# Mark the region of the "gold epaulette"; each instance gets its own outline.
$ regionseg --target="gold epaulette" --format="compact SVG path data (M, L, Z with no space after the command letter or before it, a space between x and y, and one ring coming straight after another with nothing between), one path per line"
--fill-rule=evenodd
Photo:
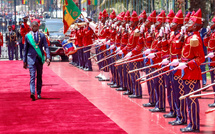
M197 47L199 45L199 41L196 35L194 35L190 40L190 46L193 47Z

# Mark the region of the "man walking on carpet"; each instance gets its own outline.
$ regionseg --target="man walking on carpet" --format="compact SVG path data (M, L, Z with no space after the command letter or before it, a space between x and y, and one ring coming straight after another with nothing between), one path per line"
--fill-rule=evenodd
M28 68L29 68L30 74L30 93L31 91L30 99L31 97L32 101L35 101L35 83L36 71L37 73L37 95L38 99L41 99L42 78L42 75L43 65L45 61L45 57L44 55L43 48L44 46L47 55L47 59L46 61L49 67L50 63L50 53L46 39L45 35L44 34L39 32L39 25L37 21L33 21L31 25L32 31L29 32L25 37L24 53L23 62L23 68L27 69Z

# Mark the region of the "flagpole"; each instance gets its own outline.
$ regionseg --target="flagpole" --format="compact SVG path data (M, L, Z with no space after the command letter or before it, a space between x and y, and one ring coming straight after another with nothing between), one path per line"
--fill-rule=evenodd
M14 6L15 18L15 32L16 30L16 0L14 0Z
M56 1L56 19L57 17L57 6L58 8L57 4L57 0Z

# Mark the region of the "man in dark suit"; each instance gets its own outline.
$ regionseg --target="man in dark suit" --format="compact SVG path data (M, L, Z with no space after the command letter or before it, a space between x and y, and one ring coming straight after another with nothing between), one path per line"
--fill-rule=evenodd
M46 39L45 35L44 34L39 32L39 26L38 22L34 21L33 21L31 25L32 31L29 32L25 37L24 53L23 62L23 66L25 69L29 68L30 74L30 90L31 94L30 96L33 102L34 100L35 102L35 83L36 71L37 73L37 86L36 84L37 90L37 95L38 99L41 99L42 78L43 63L45 62L45 58L43 50L43 46L44 47L47 55L47 59L46 61L49 67L50 63L50 53Z
M14 52L16 45L16 37L17 39L16 34L13 30L12 32L12 26L8 26L8 32L6 34L6 44L8 48L8 54L9 60L13 60L14 56L14 54L15 50Z
M19 45L20 50L19 48L20 52L20 57L22 61L23 59L24 43L23 45L22 41L21 30L22 22L21 20L19 23L19 25L17 29L17 37Z

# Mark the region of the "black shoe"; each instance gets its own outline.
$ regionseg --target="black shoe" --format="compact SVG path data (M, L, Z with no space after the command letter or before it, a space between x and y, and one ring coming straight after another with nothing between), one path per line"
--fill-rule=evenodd
M107 83L107 85L114 85L114 82L109 82L111 83Z
M127 91L127 89L122 87L118 88L117 87L116 91Z
M126 92L124 92L123 95L132 95L132 93L128 91Z
M132 98L142 98L142 96L134 95L130 95L127 97Z
M37 95L37 98L40 99L41 99L41 95Z
M176 118L176 115L172 113L170 113L162 115L166 118Z
M92 69L88 68L84 68L84 71L94 71Z
M208 86L208 84L203 84L202 88L203 87ZM205 91L209 88L207 88L201 91Z
M32 100L33 101L35 101L35 95L33 94L31 94L30 97Z
M99 76L95 76L95 78L102 78Z
M179 125L186 125L188 123L184 122L183 122L179 120L179 121L172 122L171 126L172 125L174 126Z
M143 104L143 107L155 107L155 103L145 103L147 104Z
M177 121L176 120L168 122L168 124L172 124Z
M149 111L154 112L165 112L165 108L156 108L152 109L149 109Z
M208 104L209 107L215 107L215 103L211 104Z
M184 127L186 128L181 128L180 131L183 132L200 132L199 129L194 129L191 127Z
M116 84L109 86L112 88L119 88L120 86Z
M105 79L99 78L99 81L110 81L110 79Z

